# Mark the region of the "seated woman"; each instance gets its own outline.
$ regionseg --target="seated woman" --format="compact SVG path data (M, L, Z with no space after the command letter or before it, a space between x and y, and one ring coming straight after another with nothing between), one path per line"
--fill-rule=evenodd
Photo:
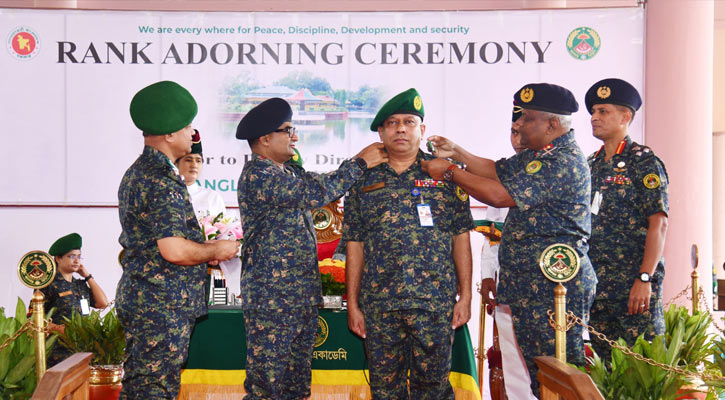
M91 307L102 309L108 306L108 301L106 295L99 285L81 262L82 237L75 232L57 239L49 249L49 254L53 256L57 267L56 275L51 284L41 290L45 297L44 309L46 314L54 308L53 320L62 322L64 317L70 318L74 310L83 315L89 314ZM48 356L48 368L63 360L73 353L58 342ZM65 325L50 323L48 329L64 334ZM83 279L74 278L73 273L78 273Z

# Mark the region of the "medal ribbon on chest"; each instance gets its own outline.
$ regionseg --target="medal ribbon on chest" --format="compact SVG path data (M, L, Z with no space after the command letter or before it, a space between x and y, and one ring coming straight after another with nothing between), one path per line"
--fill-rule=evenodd
M431 179L426 179L424 180L415 180L415 186L418 187L431 187L436 188L445 186L445 182Z

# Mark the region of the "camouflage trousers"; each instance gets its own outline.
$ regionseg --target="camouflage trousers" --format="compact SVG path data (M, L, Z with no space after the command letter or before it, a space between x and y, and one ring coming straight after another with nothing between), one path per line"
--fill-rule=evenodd
M195 320L181 317L172 310L133 310L133 312L123 312L127 310L118 309L118 317L124 328L126 341L123 384L120 399L176 399L180 388L180 373L187 356L190 338Z
M318 322L318 311L316 305L285 310L244 310L244 318L247 350L246 359L245 400L281 400L304 399L311 395L311 363Z
M648 309L644 314L628 315L628 305L629 297L609 298L598 296L595 299L591 309L590 325L596 330L604 334L607 338L615 341L619 338L624 339L629 347L633 346L638 336L644 334L644 339L651 341L655 335L661 335L665 333L665 328L662 298L653 293ZM591 340L593 349L601 359L607 363L611 363L611 347L605 342L593 336Z
M365 310L364 317L367 336L365 340L366 354L369 362L370 384L373 399L397 400L401 399L430 400L454 399L454 393L449 380L454 332L451 327L452 308L447 312L434 312L417 309L393 311ZM410 390L408 394L408 378Z
M530 273L526 275L512 273L502 267L498 293L498 303L510 305L516 338L530 374L532 391L538 395L539 387L537 376L538 369L533 358L542 355L555 355L555 332L549 325L547 311L554 309L553 294L555 283L547 280L538 270L530 269ZM586 320L595 294L596 278L590 265L584 262L578 276L574 279L564 284L567 288L566 301L566 309ZM583 328L579 325L575 325L567 331L566 338L567 362L583 366L585 362L583 337Z

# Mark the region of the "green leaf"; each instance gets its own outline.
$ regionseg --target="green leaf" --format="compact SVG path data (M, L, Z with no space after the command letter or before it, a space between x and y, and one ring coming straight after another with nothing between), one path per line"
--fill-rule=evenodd
M20 297L18 297L18 301L16 307L15 315L15 319L22 325L26 322L27 318L27 314L28 310Z
M35 355L27 355L6 375L5 381L10 384L15 384L25 377L25 376L29 371L33 370L33 366L35 365Z
M10 365L10 359L12 351L13 346L12 344L4 348L0 354L0 381L2 381L8 373ZM5 342L10 336L6 334L0 335L0 344Z

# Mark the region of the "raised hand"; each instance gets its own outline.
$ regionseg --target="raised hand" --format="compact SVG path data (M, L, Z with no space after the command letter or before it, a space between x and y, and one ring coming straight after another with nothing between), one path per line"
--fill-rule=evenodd
M354 158L361 158L365 160L367 164L367 168L369 169L377 166L388 161L388 155L384 147L383 143L376 142L369 145L360 151Z

